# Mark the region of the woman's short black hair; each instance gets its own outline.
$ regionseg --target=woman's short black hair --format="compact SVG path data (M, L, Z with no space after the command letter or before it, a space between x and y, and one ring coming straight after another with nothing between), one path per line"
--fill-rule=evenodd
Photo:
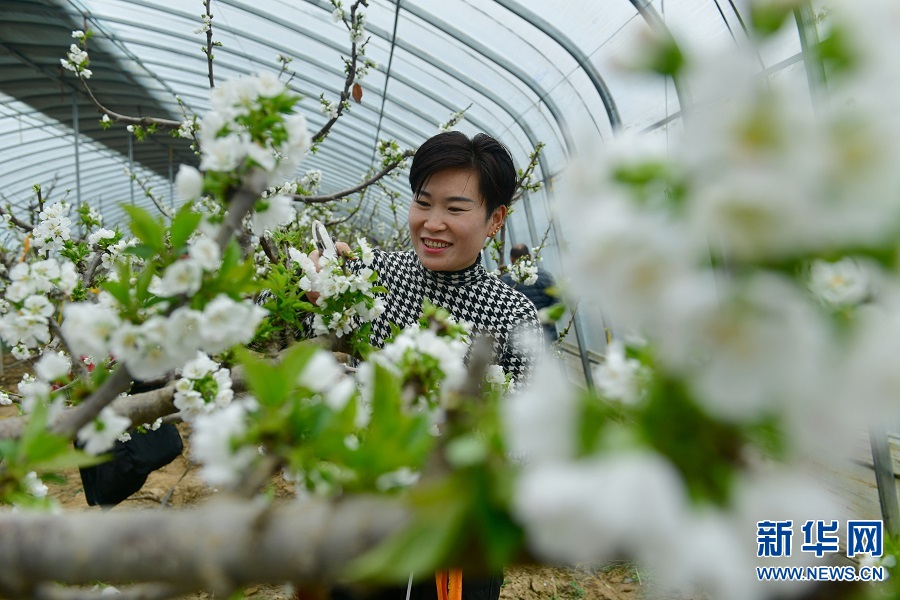
M464 133L457 131L450 131L437 134L426 141L420 146L414 155L409 175L410 186L414 196L418 194L429 178L439 171L450 168L474 169L479 174L480 192L485 200L488 219L500 205L509 206L517 184L517 175L510 153L506 146L487 134L478 133L470 140Z

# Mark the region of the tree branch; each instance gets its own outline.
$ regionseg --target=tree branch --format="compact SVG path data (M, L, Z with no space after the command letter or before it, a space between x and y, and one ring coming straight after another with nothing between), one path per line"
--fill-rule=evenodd
M358 213L362 206L362 198L355 208L348 214L343 217L329 222L325 224L326 229L330 229L335 226L346 222L352 218Z
M395 169L407 158L411 157L415 154L415 150L406 150L400 159L386 167L381 171L369 179L351 188L330 195L318 196L311 196L293 195L293 199L307 204L324 203L336 200L359 192L381 179Z
M110 118L120 123L148 127L155 124L158 127L169 129L177 129L181 126L181 122L168 119L149 117L143 117L139 118L127 116L111 110L105 106L96 98L85 80L79 76L81 81L91 100L100 111L110 116Z
M158 418L163 418L176 414L178 410L174 404L174 396L175 384L173 380L158 389L122 397L116 397L110 404L117 413L128 418L136 425L147 423L152 423ZM27 421L28 416L16 416L5 419L0 419L0 440L20 437ZM241 366L231 367L232 391L239 393L246 390L246 383ZM77 411L78 407L63 409L61 418L70 413Z
M152 189L147 184L148 179L141 179L133 172L129 170L128 174L132 180L138 183L147 198L148 197L163 216L170 219L172 218L171 210L161 204L159 200L152 192Z
M33 231L33 226L17 218L7 206L7 210L5 210L0 206L0 216L7 215L10 217L10 221L13 225L22 230L29 233Z
M104 594L104 589L97 589L65 588L55 584L42 583L34 587L30 597L34 600L107 600L111 597L108 592ZM183 595L187 590L164 584L148 584L132 586L125 588L116 588L119 592L113 595L118 600L165 600Z
M257 189L248 189L248 183L244 183L233 195L229 200L228 205L228 211L221 225L216 237L216 241L220 249L223 253L228 243L234 234L241 230L243 219L246 214L251 211L257 200L265 188L263 185Z
M53 432L66 437L74 437L77 432L92 420L121 393L127 390L134 380L124 364L119 364L111 375L83 402L71 411L63 412L50 428Z
M204 0L205 11L205 15L209 17L208 28L206 32L207 44L205 52L207 56L208 68L208 77L210 89L215 87L213 71L213 55L212 50L214 46L212 36L213 36L211 20L212 20L213 16L211 12L211 0Z
M161 582L180 589L205 590L225 598L233 591L248 584L335 580L346 564L405 526L409 518L408 510L397 501L355 498L332 504L321 501L294 502L274 507L223 499L192 509L176 511L140 511L87 512L56 514L19 512L0 515L0 595L12 598L28 597L34 586L51 581L72 585L91 584L101 580L107 584Z
M351 54L350 58L347 62L347 74L344 87L340 94L336 115L327 121L319 131L311 137L313 143L321 142L326 137L330 130L343 113L345 104L351 96L351 88L356 77L358 56L359 56L357 43L351 40ZM366 0L356 0L350 8L350 25L347 27L351 29L356 20L356 13L359 5L369 6Z
M84 288L89 288L93 278L102 261L103 250L99 246L95 246L94 251L94 256L84 273L82 279L82 284Z
M543 142L539 142L535 147L534 151L531 153L529 163L522 172L516 184L516 190L510 203L513 204L524 196L525 189L532 187L526 185L529 181L533 173L539 162L539 156L545 145Z

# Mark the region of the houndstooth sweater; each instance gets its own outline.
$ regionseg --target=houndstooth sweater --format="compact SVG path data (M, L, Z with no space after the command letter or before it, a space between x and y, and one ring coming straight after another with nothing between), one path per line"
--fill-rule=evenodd
M371 343L380 348L391 333L390 322L405 328L420 319L424 299L449 311L455 320L471 322L473 338L485 335L491 338L494 364L498 364L519 383L529 380L541 343L541 326L534 306L524 295L508 286L486 271L479 260L463 271L449 272L431 271L423 266L414 251L388 252L375 250L371 268L379 273L379 283L389 290L385 297L386 309L373 323Z

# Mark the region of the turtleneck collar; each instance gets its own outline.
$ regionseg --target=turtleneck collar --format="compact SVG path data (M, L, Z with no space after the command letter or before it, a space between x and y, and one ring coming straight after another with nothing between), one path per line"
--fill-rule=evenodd
M482 279L486 276L486 272L482 264L480 254L476 259L474 263L465 269L457 271L433 271L423 266L414 251L415 263L417 268L427 280L453 287L461 287L478 281Z

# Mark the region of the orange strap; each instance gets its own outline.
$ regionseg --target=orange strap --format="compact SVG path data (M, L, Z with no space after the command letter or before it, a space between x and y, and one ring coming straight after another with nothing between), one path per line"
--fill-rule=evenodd
M462 570L458 569L451 569L448 571L437 571L435 574L438 600L461 600L462 596Z

